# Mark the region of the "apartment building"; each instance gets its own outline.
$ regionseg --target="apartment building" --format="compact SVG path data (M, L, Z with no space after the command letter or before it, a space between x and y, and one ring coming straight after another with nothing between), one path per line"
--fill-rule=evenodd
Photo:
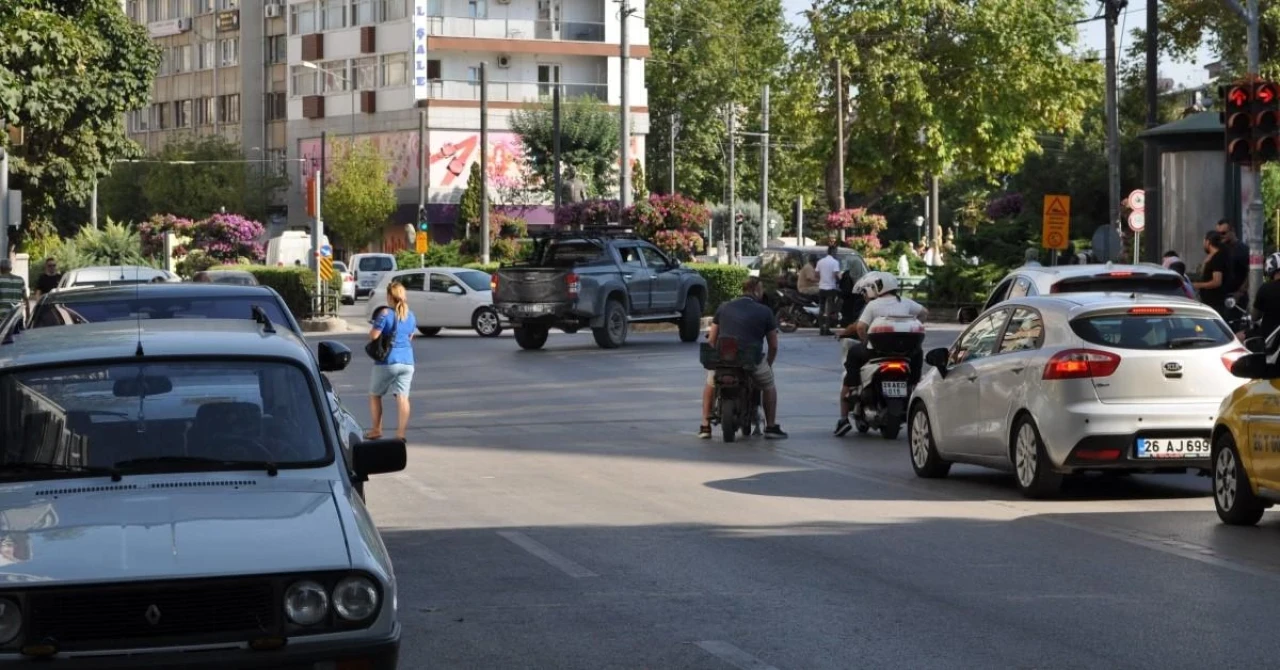
M566 96L592 95L619 111L621 92L619 4L613 0L289 0L288 8L288 157L300 159L289 201L290 225L305 222L305 181L320 164L320 136L328 132L327 163L351 146L352 138L373 141L389 162L401 205L381 247L388 250L404 246L403 224L415 218L419 195L418 144L419 110L428 107L429 193L435 240L449 240L458 199L465 188L472 162L479 161L480 63L486 63L489 109L489 182L492 200L499 205L522 205L521 214L533 224L552 222L549 200L520 191L529 173L517 137L509 130L512 111L549 96L558 83ZM649 124L643 64L649 53L643 2L634 2L635 13L628 19L630 50L629 74L633 160L642 160Z
M145 26L153 42L161 49L161 58L149 106L126 115L128 135L150 153L158 152L171 140L217 133L240 145L246 160L265 161L264 168L286 173L287 138L286 21L283 5L265 0L123 0L123 11L135 22Z

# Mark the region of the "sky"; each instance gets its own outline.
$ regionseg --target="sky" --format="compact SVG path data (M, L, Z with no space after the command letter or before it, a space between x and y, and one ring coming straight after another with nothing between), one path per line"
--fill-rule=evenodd
M1195 60L1187 62L1161 62L1159 77L1174 79L1176 89L1198 85L1207 81L1207 74L1203 67L1214 60L1211 53L1203 48ZM1130 29L1145 26L1147 0L1130 0L1129 5L1121 16L1117 31L1118 56L1122 57L1133 39ZM1079 42L1082 49L1095 51L1100 55L1105 54L1105 21L1099 20L1081 24L1078 28L1080 37ZM810 0L783 0L783 5L789 19L794 23L800 23L803 19L799 16L812 5ZM1095 3L1089 11L1098 11L1102 3Z

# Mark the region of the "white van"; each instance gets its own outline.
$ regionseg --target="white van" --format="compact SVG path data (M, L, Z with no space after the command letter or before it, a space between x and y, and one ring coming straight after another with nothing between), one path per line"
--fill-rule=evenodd
M308 231L286 231L279 237L271 238L268 242L265 263L270 266L282 266L299 265L305 267L312 267L311 260L312 256L311 235ZM329 245L328 236L321 234L321 246Z
M396 260L394 254L380 253L362 253L351 256L350 270L353 274L356 285L356 296L371 295L384 275L397 270Z

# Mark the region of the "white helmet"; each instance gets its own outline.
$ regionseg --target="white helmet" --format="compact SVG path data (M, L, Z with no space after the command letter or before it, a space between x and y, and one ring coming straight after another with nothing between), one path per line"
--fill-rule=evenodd
M880 271L874 271L867 274L859 283L861 286L861 290L866 300L870 301L885 293L898 290L900 288L900 284L896 276L891 273Z
M1268 257L1265 263L1265 276L1270 277L1277 272L1280 271L1280 252L1275 252Z

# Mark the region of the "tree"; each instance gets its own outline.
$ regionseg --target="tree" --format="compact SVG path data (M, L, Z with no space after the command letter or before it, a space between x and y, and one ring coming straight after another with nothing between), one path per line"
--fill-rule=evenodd
M649 192L645 182L645 173L641 161L636 160L633 164L631 179L632 185L632 202L639 202L649 198Z
M246 163L239 145L221 136L211 135L168 143L152 160L164 162L126 163L117 165L111 176L99 188L99 199L108 214L119 219L141 221L159 212L186 218L200 219L225 210L259 220L265 218L272 193L286 187L289 183L286 176L271 173L262 163Z
M620 133L618 116L597 99L586 95L563 101L561 105L561 165L573 167L586 184L588 196L594 197L609 193L616 183ZM520 136L524 149L541 189L549 194L554 187L554 123L552 107L547 104L514 111L510 121L511 129Z
M753 201L737 201L736 208L742 237L741 241L742 255L758 255L761 249L760 238L760 204ZM712 223L714 230L714 239L719 249L726 250L729 239L729 209L727 204L716 205L712 212ZM782 232L782 219L779 213L770 209L770 238L776 237ZM812 224L807 224L808 233L811 237L813 233Z
M329 229L337 234L348 249L359 249L381 236L385 224L397 206L394 186L388 178L388 164L371 142L358 142L353 150L338 158L330 177L326 179L325 197L322 205L325 222Z
M75 2L44 0L4 0L0 5L0 118L25 130L25 144L12 150L10 187L23 191L25 218L51 220L59 203L86 201L95 179L108 174L112 159L139 155L138 147L126 137L122 121L125 112L141 108L149 102L151 88L160 52L148 39L146 28L135 24L122 13L120 0L79 0ZM63 230L74 230L73 222L63 221ZM6 135L0 132L0 143L8 144Z
M482 190L485 186L485 181L482 177L480 164L476 162L471 166L467 183L459 204L458 215L459 221L464 227L463 239L470 239L473 226L477 226L481 223L482 203Z
M1181 0L1160 3L1158 42L1162 53L1178 60L1192 60L1206 40L1210 49L1226 68L1227 72L1239 75L1247 72L1246 27L1244 22L1225 0ZM1259 34L1259 49L1262 75L1272 77L1280 76L1280 4L1273 0L1259 0L1260 17Z
M845 112L846 170L850 190L861 193L865 204L873 204L888 192L924 190L924 175L938 174L989 179L1016 171L1028 155L1040 151L1039 134L1077 129L1092 92L1102 86L1099 69L1072 52L1077 38L1074 20L1082 16L1079 0L955 2L951 0L819 0L809 15L807 58L820 70L835 58L841 63L850 92L840 91ZM819 144L828 154L827 199L837 199L833 123L830 135Z

